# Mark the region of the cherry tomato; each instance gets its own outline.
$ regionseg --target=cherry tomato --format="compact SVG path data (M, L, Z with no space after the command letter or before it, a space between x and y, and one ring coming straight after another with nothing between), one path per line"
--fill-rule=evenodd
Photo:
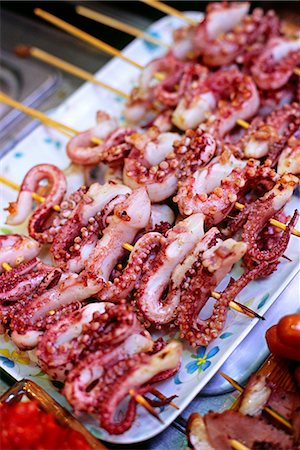
M289 346L296 347L300 348L300 314L292 314L285 316L279 321L278 326L278 336L281 341Z
M290 346L286 344L279 338L278 333L278 325L275 325L268 329L266 333L266 338L268 346L270 350L273 354L281 357L295 360L300 361L300 346L296 347L294 346Z

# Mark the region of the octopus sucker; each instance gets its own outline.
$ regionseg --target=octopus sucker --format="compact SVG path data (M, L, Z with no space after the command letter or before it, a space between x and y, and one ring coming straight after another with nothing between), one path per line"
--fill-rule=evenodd
M67 183L64 173L56 166L49 164L41 164L33 167L28 171L24 178L20 188L17 200L8 208L9 214L5 222L10 225L17 225L23 223L30 214L28 230L30 236L37 241L43 244L50 244L53 240L53 234L52 230L54 221L57 214L52 208L60 204L64 197L67 189ZM31 211L33 203L32 194L38 191L39 183L46 178L50 187L47 186L48 193L44 202L38 206L31 215ZM57 233L59 226L54 229Z

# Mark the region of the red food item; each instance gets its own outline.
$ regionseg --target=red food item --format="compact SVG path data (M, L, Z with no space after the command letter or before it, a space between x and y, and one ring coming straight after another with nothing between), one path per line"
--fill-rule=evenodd
M274 325L266 331L266 338L268 346L270 350L274 355L289 359L300 361L300 346L297 347L286 344L279 336L278 331L278 325Z
M296 347L300 350L300 314L291 314L285 316L279 321L278 326L278 335L284 344L294 347Z
M7 404L0 405L0 448L4 450L68 450L90 450L91 448L84 437L80 433L69 428L63 427L57 423L52 415L39 409L38 403L34 401Z

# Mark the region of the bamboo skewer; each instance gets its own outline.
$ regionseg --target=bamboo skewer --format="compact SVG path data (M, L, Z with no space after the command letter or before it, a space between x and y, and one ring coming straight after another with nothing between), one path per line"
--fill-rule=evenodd
M123 53L112 46L89 34L70 24L47 12L39 8L35 8L34 13L39 17L49 22L57 27L78 38L101 50L106 53L119 58L141 70L145 67L128 57L123 54ZM157 73L153 75L158 79L162 81L162 74Z
M146 399L141 395L137 393L136 393L134 389L130 389L129 391L129 395L133 397L137 403L138 403L142 406L155 418L160 422L163 424L165 424L159 415Z
M231 446L234 450L250 450L249 448L237 440L235 439L231 439L228 441Z
M272 408L268 406L264 406L263 410L266 412L280 423L290 429L292 428L292 425L289 420L288 420L283 416ZM228 375L223 372L219 371L218 371L220 375L224 377L235 389L242 393L244 391L244 387L240 385L237 381L233 379Z
M189 17L180 11L176 9L157 0L140 0L144 3L166 14L174 16L179 18L184 21L190 25L197 25L197 21Z
M48 116L37 110L29 107L17 101L6 95L0 90L0 101L23 112L28 115L38 120L47 126L55 129L62 133L71 138L80 133L81 132L77 130L62 123L48 117ZM96 144L101 144L103 141L100 139L92 136L91 141Z
M3 269L7 272L11 271L12 269L12 268L9 263L5 262L4 262L1 264Z
M17 191L21 190L20 189L20 186L17 184L1 175L0 176L0 183L1 183ZM40 203L42 203L46 200L45 197L42 196L34 192L32 192L32 198L36 201ZM52 209L58 212L60 211L60 206L58 205L54 205Z
M21 45L23 46L18 46L15 50L16 54L21 57L26 57L31 56L47 64L51 65L68 73L84 80L89 81L122 97L126 99L130 98L128 94L101 81L96 78L90 73L49 53L42 50L36 47L25 46Z
M293 71L295 75L300 76L300 68L299 67L296 67L296 69L295 67Z
M21 103L16 101L10 97L6 95L0 90L0 101L12 107L17 109L34 118L42 122L46 125L56 129L69 137L72 137L79 132L78 131L55 120L47 116L41 112L35 109L29 107Z
M142 39L151 43L155 45L164 47L168 49L171 47L168 44L160 40L138 28L120 21L111 17L105 15L101 13L90 9L84 6L79 5L75 7L76 13L80 15L95 21L133 36Z
M258 318L264 320L265 320L265 318L254 311L238 302L232 300L229 304L230 307L235 310L252 318ZM127 250L131 252L134 248L135 247L128 243L123 243L122 246L125 250ZM221 298L221 294L217 292L213 291L212 290L211 295L211 296L216 299L220 299Z

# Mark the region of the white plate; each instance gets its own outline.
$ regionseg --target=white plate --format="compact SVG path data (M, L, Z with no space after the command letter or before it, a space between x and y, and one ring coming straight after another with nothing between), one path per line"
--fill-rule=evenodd
M185 345L181 369L175 377L160 384L159 389L166 395L178 394L176 402L180 409L178 411L169 406L161 409L160 415L165 424L159 423L140 408L132 428L121 436L110 435L97 426L96 420L90 416L82 415L80 418L90 431L101 439L116 443L131 443L146 440L163 431L202 389L257 322L231 310L228 315L226 325L219 338L206 348L194 350ZM28 169L38 163L52 163L64 169L69 163L64 150L67 139L55 131L40 125L1 160L0 173L19 184ZM80 130L91 127L95 122L95 114L97 110L102 109L121 117L122 99L87 82L56 110L53 118ZM250 283L242 292L238 300L262 314L270 307L299 269L299 255L297 238L293 237L285 254L293 261L282 260L276 272L266 279ZM16 379L28 377L39 383L54 397L65 406L69 408L65 400L35 364L30 361L26 353L18 351L7 336L0 336L0 365ZM97 78L125 91L129 91L138 75L139 71L130 65L118 59L113 59L97 73ZM124 53L141 64L145 64L155 57L162 54L163 50L148 44L141 40L136 40L125 49ZM2 208L17 197L15 192L1 185L0 233L26 232L26 226L14 227L5 227L5 213ZM182 25L178 19L165 17L149 28L158 38L171 43L171 30ZM81 174L76 174L69 179L70 189L74 189L82 183ZM287 212L296 208L296 197L287 207ZM241 274L241 269L237 266L232 273L235 277ZM253 346L260 346L254 336ZM223 281L220 290L225 285Z

